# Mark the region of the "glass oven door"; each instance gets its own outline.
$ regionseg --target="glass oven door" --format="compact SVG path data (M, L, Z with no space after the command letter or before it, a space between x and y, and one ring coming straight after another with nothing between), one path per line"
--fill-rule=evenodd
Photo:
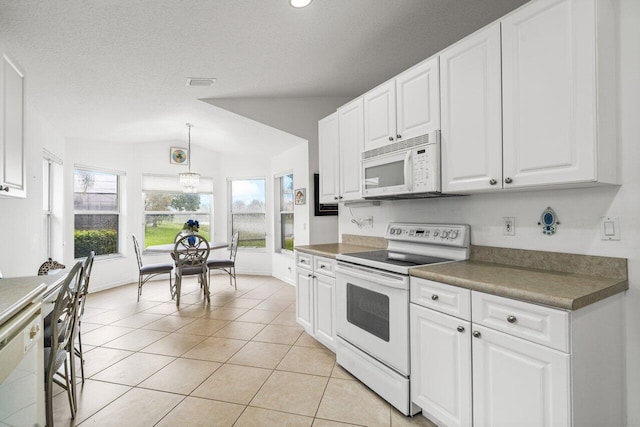
M409 375L408 313L409 291L409 277L365 267L340 264L336 269L336 278L337 334L349 342L388 366L405 375Z

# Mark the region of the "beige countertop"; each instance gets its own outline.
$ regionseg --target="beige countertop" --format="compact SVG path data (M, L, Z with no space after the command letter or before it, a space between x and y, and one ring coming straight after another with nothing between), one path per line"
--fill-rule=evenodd
M575 310L603 299L628 289L628 280L624 277L602 277L571 272L562 272L487 262L479 261L460 261L423 267L409 270L411 275L439 282L492 294L569 310Z
M32 276L0 279L0 326L29 304L38 299L41 299L48 294L52 293L62 282L66 276L66 270L61 270L58 273L44 276Z
M295 249L301 252L332 258L339 254L373 251L380 249L378 247L366 246L344 243L333 243L331 244L323 244L303 246L296 246Z

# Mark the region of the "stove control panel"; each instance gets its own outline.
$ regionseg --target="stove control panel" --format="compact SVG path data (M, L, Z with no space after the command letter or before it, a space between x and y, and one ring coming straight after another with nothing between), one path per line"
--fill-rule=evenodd
M420 242L424 243L451 246L467 247L469 245L470 233L470 229L468 225L456 224L419 224L397 223L390 223L387 229L386 238L390 240L413 242Z

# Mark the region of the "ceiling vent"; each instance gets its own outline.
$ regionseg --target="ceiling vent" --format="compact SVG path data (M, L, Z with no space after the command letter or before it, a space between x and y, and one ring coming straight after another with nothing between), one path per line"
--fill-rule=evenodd
M213 78L187 78L187 86L200 87L209 87L213 86L217 79Z

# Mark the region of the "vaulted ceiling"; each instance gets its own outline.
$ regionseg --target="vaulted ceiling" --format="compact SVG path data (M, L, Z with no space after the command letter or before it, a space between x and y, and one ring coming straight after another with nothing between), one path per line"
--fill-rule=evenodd
M216 106L216 99L258 99L268 109L268 99L295 98L314 99L355 97L522 4L526 0L315 0L306 8L294 9L284 0L120 0L98 1L74 0L0 0L0 43L27 72L27 95L30 106L51 123L66 137L95 141L138 142L186 139L185 122L195 122L194 142L216 150L235 151L264 147L261 141L271 141L273 151L278 150L277 141L287 139L282 132ZM213 87L186 87L186 77L214 77L218 79ZM262 115L254 110L254 116L259 120Z

